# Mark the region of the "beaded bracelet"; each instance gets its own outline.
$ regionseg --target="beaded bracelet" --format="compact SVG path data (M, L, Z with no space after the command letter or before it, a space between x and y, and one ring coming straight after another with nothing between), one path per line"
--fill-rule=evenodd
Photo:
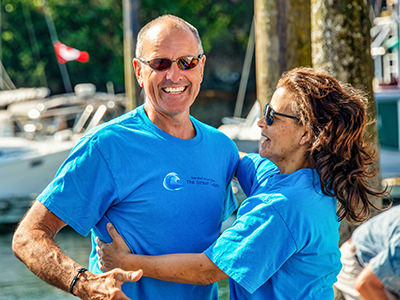
M70 285L69 292L73 295L75 296L74 292L73 294L73 289L76 282L79 278L79 275L84 272L88 270L85 268L81 268L77 270L77 273L72 280Z

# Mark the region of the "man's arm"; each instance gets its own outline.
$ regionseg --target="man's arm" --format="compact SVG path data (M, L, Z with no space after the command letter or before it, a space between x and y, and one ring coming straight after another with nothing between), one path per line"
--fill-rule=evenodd
M100 270L106 271L116 267L126 270L134 270L143 269L143 276L149 277L161 280L182 283L207 285L229 277L220 269L203 253L198 254L196 253L174 254L156 256L136 255L131 253L129 248L113 226L109 223L106 228L114 242L107 244L97 239L98 246L97 251L99 258Z
M379 279L375 274L369 263L361 272L358 276L355 283L355 288L360 294L363 300L388 300L383 283Z
M43 205L40 202L36 201L21 222L16 231L13 238L12 248L15 255L35 274L44 281L65 291L69 291L71 282L81 266L63 253L53 239L56 235L66 224ZM122 283L126 281L132 282L138 280L141 276L141 272L125 272L118 269L111 272L99 275L93 274L87 271L81 274L75 285L73 290L74 294L83 299L128 299L122 292L120 288Z

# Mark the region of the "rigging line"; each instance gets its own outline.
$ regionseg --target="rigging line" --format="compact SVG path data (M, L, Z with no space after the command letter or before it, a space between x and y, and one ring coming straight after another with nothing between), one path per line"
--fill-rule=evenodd
M59 41L56 29L54 23L54 22L51 16L50 10L48 4L46 0L42 0L42 8L43 6L46 21L50 35L51 40L53 44Z
M46 0L42 0L42 8L43 6L46 21L53 47L55 43L59 41L55 26L53 21L51 17L50 11ZM57 65L58 64L61 75L63 81L64 87L67 93L71 93L73 91L70 79L66 65L58 63L58 59L57 61Z
M0 90L9 90L13 89L11 88L10 87L6 81L6 80L2 78L4 77L0 77Z
M0 1L0 81L0 89L14 89L16 88L14 84L11 80L6 71L2 63L2 16L2 4L1 0Z
M35 32L30 10L28 9L26 5L23 5L23 15L24 13L25 22L28 32L29 38L31 45L32 51L36 57L36 58L39 62L41 60L39 47ZM40 73L40 77L41 85L47 87L48 85L47 78L43 67L41 67Z
M2 4L1 0L0 1L0 63L2 60ZM3 78L3 71L1 67L0 70L0 78ZM0 88L3 88L2 84L0 84Z
M1 82L0 85L0 89L16 89L15 85L14 84L11 80L6 71L0 59L0 74L1 74L0 78Z
M254 21L254 17L253 17L250 29L249 37L243 65L237 98L234 111L234 117L240 118L241 116L244 101L246 92L249 75L254 52L255 42Z

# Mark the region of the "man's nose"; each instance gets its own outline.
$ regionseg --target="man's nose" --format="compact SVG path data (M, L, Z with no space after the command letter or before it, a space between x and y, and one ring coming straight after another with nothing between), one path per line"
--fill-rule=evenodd
M181 79L182 75L182 70L180 70L176 62L173 62L170 67L167 71L166 75L166 79L170 80L173 82L177 82Z

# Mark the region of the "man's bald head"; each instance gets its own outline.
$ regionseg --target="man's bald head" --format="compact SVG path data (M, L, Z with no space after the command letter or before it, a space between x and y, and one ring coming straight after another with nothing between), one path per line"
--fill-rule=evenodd
M202 53L204 52L199 34L196 28L189 23L182 19L178 17L171 15L163 15L151 21L144 26L139 32L137 37L136 52L135 54L137 58L144 56L143 50L145 41L146 43L147 34L151 32L151 29L157 26L167 26L173 29L179 29L188 30L192 32L198 42L199 52Z

